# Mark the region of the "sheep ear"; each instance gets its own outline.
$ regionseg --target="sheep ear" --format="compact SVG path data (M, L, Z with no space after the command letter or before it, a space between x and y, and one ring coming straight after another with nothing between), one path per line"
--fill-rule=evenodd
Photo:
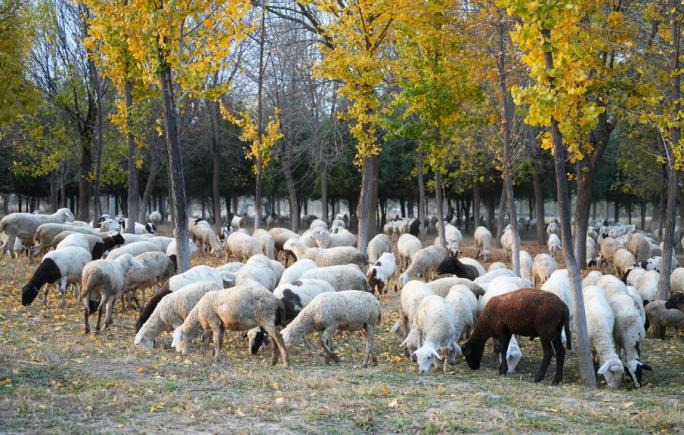
M606 362L605 364L598 369L597 374L601 375L605 375L608 372L609 368L609 362Z
M442 360L442 357L441 356L437 351L433 350L432 353L438 360Z

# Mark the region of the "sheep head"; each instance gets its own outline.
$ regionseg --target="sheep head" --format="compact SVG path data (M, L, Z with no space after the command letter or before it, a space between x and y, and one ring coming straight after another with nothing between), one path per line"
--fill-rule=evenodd
M652 371L652 369L648 364L643 364L638 360L630 360L625 366L624 364L624 369L628 374L632 380L635 388L639 388L641 387L643 371L645 370Z
M619 387L621 383L624 372L624 368L620 360L615 358L609 360L602 366L598 369L597 374L603 375L609 388L613 389Z
M463 345L461 349L466 361L471 369L476 370L480 368L481 361L484 349L485 342L482 340L474 340L471 338Z
M416 358L418 365L419 371L422 375L428 373L434 364L436 359L441 361L442 359L437 350L432 344L426 343L415 351L413 354Z

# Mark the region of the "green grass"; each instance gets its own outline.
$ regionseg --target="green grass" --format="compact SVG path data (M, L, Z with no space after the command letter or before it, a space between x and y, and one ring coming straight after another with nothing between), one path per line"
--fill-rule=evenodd
M573 432L657 432L684 431L684 342L681 337L663 341L647 338L642 346L643 359L655 368L645 374L645 387L636 391L625 378L621 389L608 391L604 384L592 391L580 386L575 356L569 353L563 385L551 387L551 374L539 385L532 382L533 372L542 360L538 341L520 340L525 357L515 375L497 376L494 354L487 351L480 371L471 371L462 359L445 374L439 369L426 376L419 376L414 365L403 357L396 338L387 331L396 318L398 293L382 299L384 310L382 329L375 340L379 366L362 369L364 341L355 333L340 334L335 342L341 358L339 365L325 365L317 349L310 353L301 345L290 351L291 369L270 366L270 351L251 356L243 344L239 349L234 334L227 334L223 359L217 364L195 344L190 355L181 357L170 348L170 336L164 333L159 341L164 344L151 351L136 348L133 344L134 312L119 314L117 305L112 328L98 336L84 336L81 306L70 297L66 308L59 308L56 295L51 293L48 307L43 307L39 297L33 307L20 307L20 289L35 267L24 260L0 258L0 432L155 432L168 431L357 433L362 432Z

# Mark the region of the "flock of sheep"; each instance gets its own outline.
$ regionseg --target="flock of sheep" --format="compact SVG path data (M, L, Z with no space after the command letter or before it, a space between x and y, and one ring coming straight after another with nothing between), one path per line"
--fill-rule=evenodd
M425 246L417 236L417 220L391 220L369 244L365 256L355 247L356 237L346 229L346 222L340 214L329 224L316 218L302 235L284 228L258 229L251 234L244 228L245 218L234 217L227 231L217 234L208 222L194 217L189 221L192 253L236 259L218 267L199 265L177 274L175 239L154 234L162 216L157 212L150 213L148 225L136 224L135 234L120 232L127 220L105 216L95 223L78 222L67 208L50 215L13 213L0 220L0 233L5 233L4 253L45 254L22 292L22 305L30 305L46 285L57 284L64 305L68 286L72 284L84 308L85 333L90 333L89 315L98 312L96 332L112 324L114 302L135 304L139 311L134 344L152 349L162 332L171 332L173 349L186 355L199 335L205 349L213 342L215 359L219 359L225 330L238 332L238 338L248 337L251 353L270 345L273 365L280 357L285 368L289 366L288 349L301 340L310 349L307 333L318 330L326 362L338 362L332 338L340 330L361 331L367 342L362 366L378 362L373 353L373 337L383 315L378 297L389 290L390 280L401 285L399 321L390 330L396 333L407 357L425 374L442 360L445 369L462 354L471 369L479 369L486 341L493 337L501 374L514 372L523 355L518 344L519 336L539 337L544 357L534 380L541 382L554 355L557 364L553 384L561 383L566 349L571 349L573 306L567 269L559 269L556 257L560 251L559 226L554 222L548 225L548 251L533 258L525 251L520 251L520 277L499 261L482 266L492 258L492 233L482 225L474 231L476 258L461 257L462 235L456 226L446 223L444 247L437 237L433 245ZM641 387L643 371L651 368L641 361L641 344L650 323L664 327L684 328L684 268L676 268L671 276L672 297L667 301L656 300L661 249L652 238L630 226L593 226L588 230L587 259L589 266L605 264L614 274L591 270L582 283L591 348L598 371L611 389L619 386L626 372L635 387ZM510 259L513 234L508 226L500 240ZM145 305L147 288L156 289ZM277 259L285 253L285 265ZM291 255L296 260L285 268ZM43 300L47 303L48 285Z

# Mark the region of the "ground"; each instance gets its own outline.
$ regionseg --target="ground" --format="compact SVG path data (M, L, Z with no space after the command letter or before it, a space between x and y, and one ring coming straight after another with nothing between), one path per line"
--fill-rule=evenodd
M84 335L82 305L69 296L67 307L61 309L54 289L46 308L39 297L28 309L20 305L20 290L36 267L24 258L15 261L3 256L0 264L0 432L156 432L178 430L192 432L333 432L487 432L492 431L659 432L684 431L684 337L659 340L648 337L642 346L643 358L655 371L645 373L645 386L636 391L625 378L621 389L608 391L604 383L592 391L581 386L575 356L569 353L562 386L552 387L553 362L545 380L536 385L531 379L542 358L538 341L521 340L525 356L514 375L498 376L493 353L487 351L480 371L471 371L462 359L445 374L439 369L424 377L417 374L416 366L402 356L397 338L387 331L397 318L398 292L383 297L383 322L375 340L378 367L361 368L365 341L355 333L339 335L334 341L342 361L336 365L325 365L318 351L310 352L300 345L290 350L290 369L270 365L270 351L251 356L244 345L238 345L233 334L228 334L223 359L216 363L195 344L190 355L182 357L170 348L170 335L163 334L156 349L148 351L133 346L135 312L115 313L113 327L99 335ZM524 245L533 255L542 249L526 241ZM216 259L199 259L194 261L218 264ZM504 259L502 251L492 261ZM465 248L465 255L472 255L471 249Z

